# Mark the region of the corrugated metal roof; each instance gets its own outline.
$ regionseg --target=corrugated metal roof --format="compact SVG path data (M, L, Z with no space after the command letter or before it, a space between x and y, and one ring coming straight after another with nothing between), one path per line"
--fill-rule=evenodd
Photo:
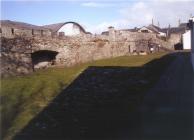
M77 25L84 33L86 33L85 29L79 24L75 22L62 22L64 23L59 23L47 25L42 26L44 27L52 30L52 32L56 32L64 25L70 23Z

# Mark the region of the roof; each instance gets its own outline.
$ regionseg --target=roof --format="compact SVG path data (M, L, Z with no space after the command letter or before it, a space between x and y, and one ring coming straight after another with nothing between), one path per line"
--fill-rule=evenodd
M107 31L105 31L100 34L102 35L109 35L109 32Z
M140 29L145 28L152 31L152 32L157 33L161 32L161 30L159 28L158 30L159 26L157 29L157 26L151 25L147 26L144 26L138 29L138 30L142 30Z
M124 31L135 32L140 29L138 28L135 28L131 29L122 29L118 31Z
M124 31L135 32L140 29L138 28L135 28L131 29L121 29L116 31ZM109 31L105 31L100 34L102 35L109 35Z
M165 31L167 33L168 30L170 32L168 33L181 34L185 33L185 27L173 27L169 28L164 28L162 29L164 33Z
M150 24L147 28L155 32L160 33L158 32L163 32L160 27L156 26L157 25Z
M28 29L32 30L30 29L41 30L48 30L48 29L41 26L38 26L26 23L22 22L18 22L9 20L0 20L1 26L6 26L14 28L23 29Z
M44 25L43 27L47 28L52 30L52 32L57 32L60 28L66 24L67 24L71 23L76 25L85 33L86 33L85 29L79 24L75 22L71 22L70 20L70 22L56 23L57 24Z
M86 34L88 34L92 35L92 33L90 32L86 32Z
M182 23L178 26L180 27L184 27L187 28L187 23Z

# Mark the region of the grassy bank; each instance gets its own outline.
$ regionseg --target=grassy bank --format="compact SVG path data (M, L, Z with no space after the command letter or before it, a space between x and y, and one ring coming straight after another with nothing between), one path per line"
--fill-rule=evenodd
M125 56L116 58L101 60L89 63L79 65L74 67L68 68L52 68L38 71L30 75L21 77L14 77L1 80L1 104L0 108L2 113L1 118L2 134L5 139L10 139L18 132L37 114L45 107L48 105L51 100L59 94L61 90L67 86L84 70L89 66L113 66L136 67L141 67L145 64L155 59L159 59L148 64L146 66L144 69L146 70L142 78L149 81L149 85L147 85L140 90L144 91L153 85L158 79L161 74L174 57L169 56L164 59L160 60L159 58L163 57L167 53L157 53L145 56Z

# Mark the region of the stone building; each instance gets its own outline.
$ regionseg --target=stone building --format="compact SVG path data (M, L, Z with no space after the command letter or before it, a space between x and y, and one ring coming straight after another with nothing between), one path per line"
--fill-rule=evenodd
M106 37L110 40L116 42L125 42L125 45L129 45L128 46L129 53L137 53L139 54L143 52L144 53L149 53L156 52L160 50L159 48L165 47L168 49L172 49L173 47L174 46L167 41L158 36L159 34L159 30L158 28L158 32L150 29L150 32L142 32L141 33L140 28L129 29L115 30L114 27L110 27L109 26L108 31L102 32L101 37L105 38Z
M13 21L7 20L1 20L0 23L1 23L0 32L1 30L0 35L7 38L12 38L16 36L25 36L29 37L36 36L51 36L51 30L48 29L43 27L30 24L26 23Z
M169 43L174 44L174 49L183 49L182 42L182 36L186 31L186 30L189 28L185 26L187 25L183 23L181 24L177 27L170 27L170 24L168 28L164 28L162 29L165 33L166 31L167 37L167 39Z
M166 33L159 27L155 25L151 24L150 25L146 27L147 26L144 26L136 31L140 32L149 33L154 33L161 37L166 37Z

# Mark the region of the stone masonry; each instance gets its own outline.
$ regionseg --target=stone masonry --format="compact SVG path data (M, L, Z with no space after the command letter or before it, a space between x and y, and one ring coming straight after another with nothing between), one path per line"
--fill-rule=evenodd
M24 36L20 34L11 38L1 37L1 57L0 55L1 63L1 76L27 74L31 72L36 69L57 66L64 66L69 67L81 63L89 62L90 61L121 56L133 54L134 52L138 54L140 52L150 53L150 46L155 48L154 52L155 51L163 50L161 49L165 47L167 51L173 49L174 44L168 41L165 41L157 37L157 35L153 33L144 33L125 31L117 31L112 26L109 30L109 35L98 35L84 34L73 37L69 37L65 36L63 37L41 36ZM37 54L36 52L41 52ZM32 56L37 56L33 58ZM36 55L32 55L35 53Z

